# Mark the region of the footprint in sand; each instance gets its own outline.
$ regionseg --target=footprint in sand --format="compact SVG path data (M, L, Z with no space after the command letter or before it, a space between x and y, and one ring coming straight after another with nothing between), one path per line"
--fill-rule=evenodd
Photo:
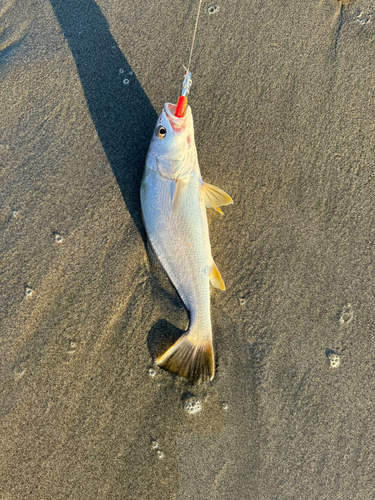
M69 347L68 352L69 354L73 354L75 351L77 347L77 342L73 340L70 340L69 343Z
M183 406L186 412L190 414L194 414L200 412L202 409L202 405L200 399L195 396L188 394L182 397Z
M330 369L336 369L340 366L341 362L340 356L336 353L334 352L330 354L328 358L330 365Z
M352 321L354 316L354 312L352 304L348 303L349 304L344 305L340 314L339 321L340 325L344 326L348 324Z
M359 24L364 25L369 24L372 18L372 14L363 12L362 11L356 16L356 20Z
M13 369L14 378L17 380L18 380L23 377L26 372L27 368L27 362L23 361L15 366Z
M160 460L164 458L164 453L159 449L159 445L157 441L153 439L152 441L151 439L151 448L156 451L156 455L159 460L160 458Z
M339 348L330 349L326 349L325 353L329 364L329 368L331 369L335 369L339 368L340 365L341 367L342 349L338 347Z
M216 3L215 5L209 6L207 10L208 14L214 14L219 12L219 7Z
M155 440L151 440L151 448L157 450L159 447L158 442Z

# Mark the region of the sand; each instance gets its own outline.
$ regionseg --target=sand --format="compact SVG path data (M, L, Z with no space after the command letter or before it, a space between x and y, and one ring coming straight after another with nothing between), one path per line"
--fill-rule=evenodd
M213 15L207 12L212 3L203 1L192 64L193 84L190 97L202 178L231 194L235 204L225 208L225 217L209 212L212 250L228 290L212 290L212 310L216 364L216 379L196 388L153 365L153 354L163 342L187 328L187 314L170 284L154 274L146 256L139 190L145 157L156 118L164 103L177 101L188 57L198 2L142 0L133 3L116 0L4 0L1 5L0 66L1 99L0 116L0 377L0 499L162 499L346 500L375 498L374 307L375 284L374 147L375 7L373 1L283 0L220 1ZM199 412L189 413L184 406L189 402Z

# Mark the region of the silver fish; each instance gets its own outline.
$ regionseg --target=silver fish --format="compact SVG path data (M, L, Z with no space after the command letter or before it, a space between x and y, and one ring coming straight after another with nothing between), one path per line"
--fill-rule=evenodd
M141 188L141 201L143 218L147 234L149 251L159 261L174 285L190 315L189 329L162 355L155 360L158 365L196 384L213 378L215 369L210 308L210 283L217 288L225 289L224 283L212 257L207 220L206 207L212 207L222 213L220 206L233 203L231 197L220 189L203 182L198 163L191 109L188 105L183 118L175 117L176 105L167 103L158 119L148 152Z

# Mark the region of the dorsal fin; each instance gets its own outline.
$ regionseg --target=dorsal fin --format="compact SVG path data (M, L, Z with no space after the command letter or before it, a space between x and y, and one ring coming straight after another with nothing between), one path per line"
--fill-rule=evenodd
M233 202L232 198L226 193L221 189L207 183L203 183L201 187L204 198L205 204L207 208L215 208L219 213L224 214L219 207L225 205L232 204Z
M212 261L212 265L209 278L212 286L213 286L222 290L225 290L225 285L222 278L220 273L214 261Z

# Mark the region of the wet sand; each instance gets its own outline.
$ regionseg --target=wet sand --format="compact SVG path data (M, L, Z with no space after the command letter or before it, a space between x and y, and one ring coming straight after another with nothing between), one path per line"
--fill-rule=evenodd
M212 313L217 374L212 382L195 387L152 365L157 347L187 328L187 315L172 287L149 268L138 189L153 127L165 101L176 102L188 58L198 2L91 0L5 0L1 7L0 60L1 105L0 110L0 391L0 499L161 499L347 500L375 498L374 307L375 284L374 145L375 4L370 0L341 3L333 0L219 2L215 12L209 15L210 2L203 1L192 65L193 83L190 97L202 177L232 195L235 204L225 208L225 217L209 212L212 253L226 283L227 291L212 290Z

